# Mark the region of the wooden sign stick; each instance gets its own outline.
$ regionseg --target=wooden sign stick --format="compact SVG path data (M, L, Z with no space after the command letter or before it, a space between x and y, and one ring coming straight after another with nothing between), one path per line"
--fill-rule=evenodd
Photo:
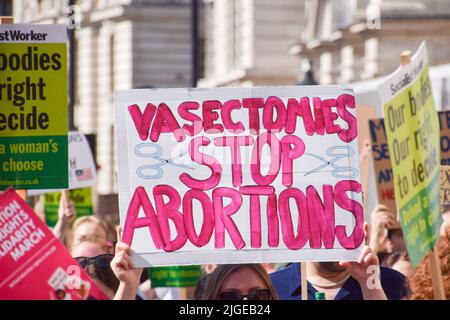
M301 300L308 300L308 293L306 269L306 262L300 262L300 268L301 286Z
M439 258L436 251L436 247L432 248L428 254L430 262L430 271L432 280L434 295L435 300L446 300L446 296L444 291L442 275L441 271ZM410 63L411 63L411 51L403 51L400 55L400 60L402 67Z

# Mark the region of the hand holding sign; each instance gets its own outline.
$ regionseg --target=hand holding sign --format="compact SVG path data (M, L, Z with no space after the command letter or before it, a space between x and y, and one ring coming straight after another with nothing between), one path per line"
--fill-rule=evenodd
M114 273L119 280L120 284L114 299L129 300L127 299L134 300L136 292L143 270L142 268L134 268L131 258L132 253L130 247L125 243L120 241L121 237L120 226L117 229L117 237L118 241L116 245L116 250L115 255L111 263L111 267Z
M376 254L368 244L370 243L370 234L368 225L365 221L364 225L364 229L366 246L362 250L359 257L356 262L344 261L339 262L340 265L346 269L355 280L357 280L360 285L365 300L388 300L381 286L380 279L380 273L379 260Z
M52 231L55 237L59 239L62 243L66 243L66 239L68 232L69 228L76 217L76 210L67 190L62 190L60 198L58 212L58 220L55 225Z

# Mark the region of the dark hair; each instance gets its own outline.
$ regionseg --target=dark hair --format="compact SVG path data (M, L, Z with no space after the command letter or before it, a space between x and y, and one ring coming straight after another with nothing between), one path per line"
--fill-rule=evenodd
M109 288L115 293L117 290L119 286L119 281L114 274L114 273L109 265L105 268L101 268L97 267L94 263L88 263L84 268L84 269L88 274L91 278L99 281Z
M450 211L450 204L445 204L441 205L441 213L444 214Z
M401 251L399 252L395 252L387 255L384 259L382 265L383 266L391 268L396 263L401 260L409 261L409 257L407 252L403 252Z
M209 300L218 300L218 295L224 281L233 273L241 269L246 268L250 269L257 274L260 278L265 283L266 287L270 290L271 296L271 300L278 300L278 296L271 282L267 272L261 264L230 264L226 265L219 265L207 278L205 287L202 295L202 299Z
M64 299L66 295L65 291L61 289L59 289L55 291L55 294L58 299Z
M391 240L393 236L395 233L399 233L399 231L402 235L403 233L403 232L401 228L396 228L398 229L388 229L387 234L387 239Z
M206 284L210 275L211 274L203 273L200 277L195 288L194 293L194 299L197 300L201 300L204 292L205 290Z

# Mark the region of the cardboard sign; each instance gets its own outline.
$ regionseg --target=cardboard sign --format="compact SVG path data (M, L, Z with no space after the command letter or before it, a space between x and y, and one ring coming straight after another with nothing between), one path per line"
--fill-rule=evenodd
M80 217L89 215L93 215L92 189L88 187L89 188L75 189L69 191L69 198L73 203L76 211L77 217ZM44 197L44 208L45 212L46 224L50 227L54 227L58 220L58 213L61 195L61 193L57 192L51 193L46 193Z
M440 147L441 153L440 155L441 165L446 166L450 165L450 111L441 111L437 113L439 117L440 139Z
M68 188L68 153L67 149L68 117L67 96L66 25L11 25L0 25L0 168L0 191L11 186L22 189Z
M439 182L440 188L440 201L441 207L445 205L446 206L450 205L450 166L441 166L440 169L440 184Z
M84 134L77 132L69 132L69 189L78 189L96 185L96 169L94 159L87 139Z
M196 89L130 90L117 93L115 100L115 119L118 165L120 217L123 241L131 245L135 266L203 264L207 263L222 263L277 262L310 260L317 261L354 260L359 256L360 248L364 243L362 198L360 181L355 102L352 90L341 86L278 87Z
M384 120L383 118L369 120L369 126L372 148L372 155L377 185L378 199L379 203L383 204L391 208L393 212L396 212L395 196L392 169L386 135ZM440 151L441 165L450 164L450 111L438 111L440 128ZM441 170L441 179L445 177ZM441 201L443 196L441 192Z
M202 273L200 266L175 266L171 267L154 267L148 269L148 275L151 282L152 288L163 287L191 287L196 286L200 277Z
M427 252L433 248L439 233L441 218L439 211L439 177L440 155L439 122L433 98L431 84L428 73L428 60L425 42L423 42L418 51L414 56L410 64L400 67L379 86L379 90L381 101L384 107L385 125L392 167L396 202L411 263L415 267Z
M368 121L369 119L374 117L375 113L375 109L371 106L367 106L357 105L356 111L358 131L358 145L360 153L360 172L361 182L363 189L363 200L366 201L368 193L369 178L370 166L370 155L366 156L364 155L363 151L368 140L370 140ZM365 201L364 204L365 207Z
M75 300L88 299L106 299L105 295L98 289L87 274L70 255L66 248L56 239L47 227L30 208L16 193L12 188L0 195L0 300L5 299L13 300L20 299L71 299Z
M92 152L87 139L85 135L75 131L71 131L68 136L69 150L69 157L68 161L69 171L69 185L68 189L70 190L83 188L95 185L97 176L95 163ZM38 195L53 192L59 192L59 190L53 189L38 189L36 190L31 190L26 193L30 196Z
M378 202L385 205L391 209L392 213L396 214L397 210L395 199L395 195L393 181L393 176L391 162L389 155L389 150L387 142L386 132L384 126L384 119L380 118L381 119L373 119L369 120L369 126L372 150L372 156L377 186Z

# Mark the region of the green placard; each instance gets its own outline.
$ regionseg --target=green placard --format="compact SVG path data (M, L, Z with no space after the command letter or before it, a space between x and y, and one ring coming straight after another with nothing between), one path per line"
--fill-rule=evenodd
M428 68L426 49L425 45L422 45L411 64L400 69L386 82L389 88L382 90L382 100L384 105L385 125L391 163L393 170L395 197L406 245L411 262L414 267L418 265L427 252L433 248L439 235L441 220L439 205L440 142L439 123L438 116L434 102Z
M68 112L66 44L65 39L65 27L58 25L0 25L0 190L13 186L17 189L41 189L68 188ZM13 41L12 35L23 34L22 41ZM27 43L27 39L36 41Z
M196 266L183 266L161 267L153 267L148 269L148 275L153 287L191 287L196 285L201 275L201 270L200 266Z
M90 187L86 188L69 190L69 197L73 202L77 213L77 217L85 216L89 215L93 215L92 191ZM45 200L44 205L47 226L54 227L58 219L58 214L59 204L61 193L57 192L55 193L48 193L44 195Z

